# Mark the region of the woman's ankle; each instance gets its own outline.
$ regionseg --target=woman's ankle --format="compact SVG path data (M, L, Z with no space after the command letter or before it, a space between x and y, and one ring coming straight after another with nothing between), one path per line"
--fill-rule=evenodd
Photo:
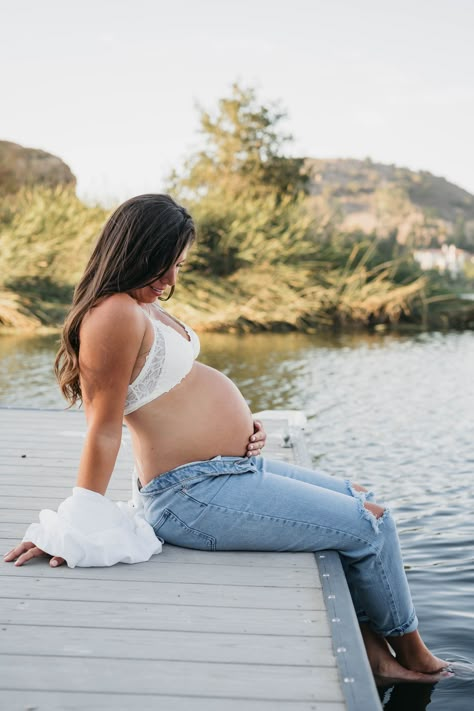
M384 638L379 636L367 625L361 624L361 631L368 659L377 684L386 684L389 680L392 682L405 682L432 683L443 679L444 672L438 673L431 670L423 671L413 669L402 664L392 653L387 642ZM431 662L436 658L428 652Z
M423 641L418 631L416 630L401 636L394 636L385 638L394 651L398 662L408 669L428 674L437 672L448 666L448 663L432 654Z

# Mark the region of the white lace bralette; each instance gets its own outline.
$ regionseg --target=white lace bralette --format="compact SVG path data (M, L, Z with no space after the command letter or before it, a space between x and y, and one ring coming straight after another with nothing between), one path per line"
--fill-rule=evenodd
M142 370L128 387L125 404L124 415L129 414L174 388L190 371L200 349L199 339L196 333L182 322L175 319L184 330L188 338L181 335L171 326L152 316L144 309L145 313L151 321L154 332L154 339ZM166 313L162 308L157 306L162 312Z

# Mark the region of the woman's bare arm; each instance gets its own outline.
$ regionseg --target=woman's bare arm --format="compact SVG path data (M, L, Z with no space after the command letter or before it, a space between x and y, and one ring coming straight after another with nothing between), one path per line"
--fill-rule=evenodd
M146 318L134 301L125 294L117 294L108 299L90 313L83 323L80 336L81 340L80 355L81 386L88 427L77 478L77 485L105 495L115 463L121 442L123 415L127 390L143 339L146 326Z
M81 386L88 427L77 476L77 486L105 495L113 471L121 442L123 413L128 384L142 343L146 325L145 317L131 298L124 294L117 294L106 300L86 317L80 332L80 356ZM6 562L16 561L14 565L22 565L32 558L44 555L43 551L30 541L24 541L4 556ZM62 564L65 559L53 555L49 564L54 567Z

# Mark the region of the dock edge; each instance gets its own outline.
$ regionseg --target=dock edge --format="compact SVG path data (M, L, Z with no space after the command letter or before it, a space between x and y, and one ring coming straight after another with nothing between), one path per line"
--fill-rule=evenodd
M382 711L382 705L368 660L359 625L339 554L333 550L323 550L314 553L319 573L331 631L333 649L340 676L342 690L348 711ZM263 419L286 422L290 439L290 445L294 450L296 460L301 466L312 467L312 461L306 446L303 431L307 425L306 416L299 410L285 410L273 411L267 410L254 415Z

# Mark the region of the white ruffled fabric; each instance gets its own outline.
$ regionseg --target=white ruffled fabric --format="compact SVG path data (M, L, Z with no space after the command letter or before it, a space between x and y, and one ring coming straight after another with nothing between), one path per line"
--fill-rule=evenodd
M48 554L64 558L69 568L80 567L111 566L119 562L130 564L149 560L152 555L160 553L162 549L162 541L156 537L152 527L144 518L142 505L134 477L132 500L128 503L120 502L116 503L96 492L80 487L74 487L72 495L59 505L57 512L46 509L42 510L39 515L40 523L31 523L22 541L30 541Z

